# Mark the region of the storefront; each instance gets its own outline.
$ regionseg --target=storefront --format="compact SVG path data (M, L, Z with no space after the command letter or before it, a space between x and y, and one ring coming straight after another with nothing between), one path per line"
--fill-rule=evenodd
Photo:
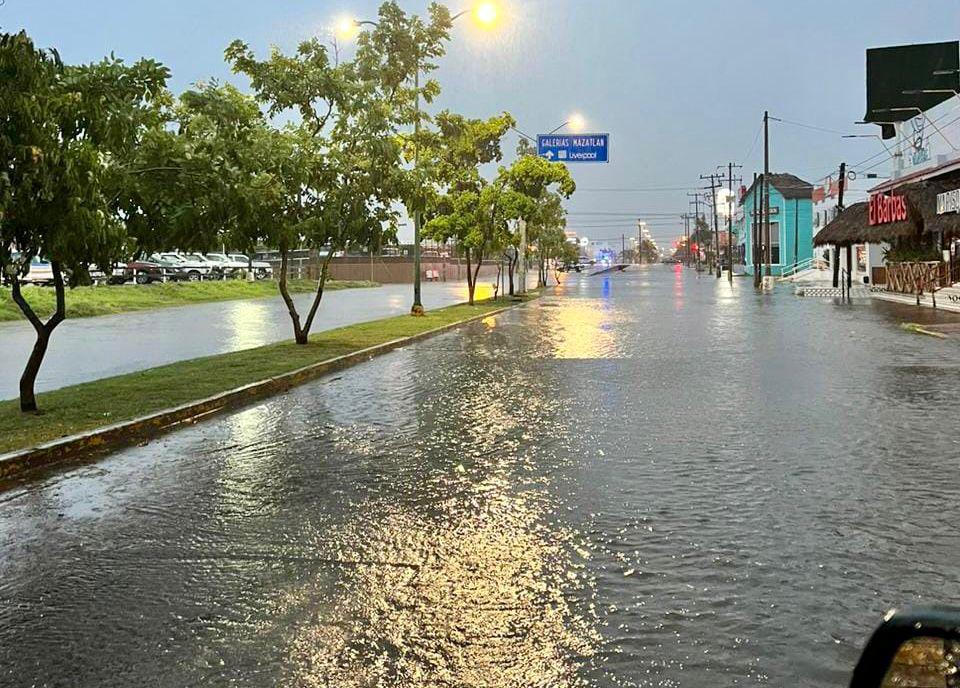
M960 166L952 165L940 173L932 171L925 174L923 179L891 181L874 189L868 201L852 205L821 230L814 239L815 246L830 246L843 249L850 263L869 265L875 258L869 249L883 244L882 265L872 269L868 281L896 292L911 293L944 287L960 281Z

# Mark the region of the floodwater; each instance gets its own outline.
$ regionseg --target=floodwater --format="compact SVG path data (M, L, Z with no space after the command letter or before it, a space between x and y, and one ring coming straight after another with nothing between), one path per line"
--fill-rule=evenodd
M56 329L37 381L37 391L44 391L193 358L247 349L294 337L288 311L279 296L268 298L216 302L90 318L68 319ZM391 284L378 287L332 291L325 293L313 327L314 332L406 313L412 302L412 284ZM0 399L16 398L22 369L35 342L35 333L27 321L0 323ZM434 283L423 283L422 299L426 308L437 308L467 301L467 283ZM302 319L308 310L313 295L301 294L294 297ZM151 288L131 286L117 288Z
M795 297L787 291L758 296L743 278L733 285L666 265L605 277L572 276L556 293L528 306L403 349L230 415L219 417L87 465L48 474L0 494L0 684L7 686L785 686L844 686L866 636L891 606L955 604L960 597L960 536L956 528L960 435L954 426L960 397L959 343L905 333L897 325L918 312L877 303L840 304Z

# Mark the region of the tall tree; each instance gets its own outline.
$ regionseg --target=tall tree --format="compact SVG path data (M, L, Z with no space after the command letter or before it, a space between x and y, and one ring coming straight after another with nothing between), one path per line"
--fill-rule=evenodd
M36 341L20 380L20 406L22 411L36 411L35 382L54 330L66 318L64 275L74 284L87 275L93 263L108 271L125 250L126 193L138 171L131 167L132 155L148 130L162 125L161 107L169 101L165 88L168 70L155 61L143 59L129 66L113 57L91 65L65 66L56 52L37 49L26 33L0 34L0 79L4 85L0 106L0 267L11 285L12 297L36 332ZM21 287L33 255L50 259L56 294L56 311L47 321L42 320L24 298Z
M530 155L523 155L506 168L501 168L498 175L498 183L530 201L515 204L516 215L509 219L526 221L528 227L548 218L556 209L550 207L548 200L551 194L564 199L568 198L576 191L576 185L565 164ZM520 235L512 230L503 243L513 249L509 254L509 283L510 295L514 293L514 271L520 259L526 260L529 252L529 244L520 247Z
M536 210L528 222L527 233L527 240L530 245L536 246L538 271L538 287L543 287L547 285L548 260L555 260L564 256L563 245L567 242L564 230L566 226L566 212L562 204L563 199L561 195L554 192L550 192L535 201Z
M484 120L467 118L444 110L435 117L436 130L423 133L421 145L421 178L429 181L427 188L429 201L425 209L429 220L424 228L424 236L442 242L455 241L459 252L466 260L469 303L474 304L476 282L485 254L489 253L493 236L493 224L482 210L485 197L488 203L492 199L491 192L483 193L487 183L482 177L481 166L502 159L501 141L503 137L516 121L507 113ZM407 151L409 157L412 148L408 144Z
M305 345L323 295L331 260L337 253L354 246L365 247L395 238L398 217L392 202L409 196L414 186L402 169L403 140L397 136L401 128L415 120L417 97L433 98L439 89L432 81L420 87L412 83L418 70L430 68L430 59L442 53L450 23L449 11L439 5L431 5L431 22L426 24L405 14L394 1L381 5L375 29L360 34L355 59L343 63L322 43L315 39L302 42L294 55L285 55L275 48L265 60L258 60L247 45L237 40L226 49L226 57L236 71L249 77L258 100L266 106L271 117L295 112L301 120L294 133L295 149L302 162L303 178L296 189L289 189L289 211L276 235L281 258L280 291L292 320L296 342ZM287 287L287 265L290 250L298 245L312 248L322 257L316 291L305 318L301 318Z
M300 192L305 169L312 165L296 138L297 128L276 128L269 124L255 99L230 85L202 84L182 94L172 112L171 126L148 135L138 150L137 166L156 172L140 177L135 190L135 209L127 224L140 252L172 247L205 252L224 244L250 253L259 243L277 244L281 232L299 221L295 200Z

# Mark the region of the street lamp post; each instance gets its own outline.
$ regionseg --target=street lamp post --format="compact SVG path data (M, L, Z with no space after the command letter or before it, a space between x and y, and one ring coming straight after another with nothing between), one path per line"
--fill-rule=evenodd
M420 123L421 115L420 92L420 80L421 62L418 54L414 68L415 109L414 114L414 172L416 179L418 196L415 200L413 215L414 234L413 255L413 302L410 315L422 316L424 312L421 295L421 236L422 214L420 206L423 199L423 182L420 167ZM496 6L493 2L482 2L471 9L463 10L451 16L451 23L472 11L480 24L488 27L496 21L498 14ZM366 25L377 27L380 23L370 20L356 20L346 19L339 23L340 29L360 27Z

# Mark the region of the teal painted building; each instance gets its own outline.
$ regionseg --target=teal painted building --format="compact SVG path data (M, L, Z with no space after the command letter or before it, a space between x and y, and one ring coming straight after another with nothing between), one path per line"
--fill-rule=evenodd
M770 206L771 274L778 275L813 257L813 185L791 174L785 173L769 173ZM747 274L754 274L754 255L758 255L763 264L762 230L754 239L754 223L762 225L761 216L758 211L764 175L758 175L755 181L742 195L740 202L737 236L740 259Z

